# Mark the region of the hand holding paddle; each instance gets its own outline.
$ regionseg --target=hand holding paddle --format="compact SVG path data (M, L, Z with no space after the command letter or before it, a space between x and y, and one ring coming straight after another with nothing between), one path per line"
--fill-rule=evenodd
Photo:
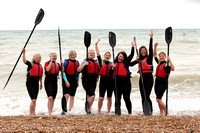
M24 47L24 49L27 45L31 37L33 32L34 32L34 30L38 24L42 21L44 14L44 12L42 8L41 8L35 20L35 24L33 29L32 29L31 33L28 38L28 39L25 44ZM23 52L22 51L18 58L16 64L15 63L14 67L11 72L5 85L3 89L5 89L5 88L7 85L15 69L15 67L16 67Z

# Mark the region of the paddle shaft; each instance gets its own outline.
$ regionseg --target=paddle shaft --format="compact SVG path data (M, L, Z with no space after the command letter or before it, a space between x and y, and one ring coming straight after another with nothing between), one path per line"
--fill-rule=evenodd
M60 29L58 27L58 34L59 46L60 60L62 60L61 46L60 33ZM63 63L61 63L61 78L63 78ZM63 81L64 80L61 80L61 84Z
M167 116L168 112L168 73L166 76L166 86L167 84L166 89L166 107L165 116ZM167 54L169 57L169 43L168 46ZM169 61L167 61L167 65L169 65Z
M23 52L21 52L17 60L17 61L14 66L9 76L5 85L3 89L4 90L8 83L17 65L19 61L20 57L21 57ZM36 24L35 24L32 30L30 35L29 35L28 39L25 44L24 47L25 49L27 45L36 27Z
M116 74L115 67L114 69L114 78L115 88L115 92L116 104L119 110L118 94L117 91L117 87ZM114 63L114 47L112 47L113 61L113 65Z

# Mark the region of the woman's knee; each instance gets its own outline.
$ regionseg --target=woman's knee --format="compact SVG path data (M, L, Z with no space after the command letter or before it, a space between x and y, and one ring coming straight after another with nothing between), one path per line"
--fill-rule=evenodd
M103 101L104 99L104 97L99 97L99 101Z
M49 101L53 101L53 97L51 96L49 97L48 98Z
M156 100L159 104L162 100L160 99L156 99Z

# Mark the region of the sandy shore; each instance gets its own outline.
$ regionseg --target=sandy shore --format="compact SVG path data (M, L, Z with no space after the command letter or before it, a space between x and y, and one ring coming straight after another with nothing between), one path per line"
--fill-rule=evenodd
M55 116L50 118L45 116L30 117L26 116L0 116L0 132L200 132L200 116L166 116L168 117L162 116L135 116L125 115L121 116L109 115L85 115L81 116Z

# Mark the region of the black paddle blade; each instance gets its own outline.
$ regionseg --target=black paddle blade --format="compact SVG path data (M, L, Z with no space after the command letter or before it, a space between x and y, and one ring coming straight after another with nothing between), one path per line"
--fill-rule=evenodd
M145 115L152 115L150 103L148 101L144 101L143 106L143 111Z
M89 103L88 103L86 98L85 105L85 110L88 115L89 113Z
M67 112L67 105L65 96L63 96L61 100L62 111L63 110L65 112Z
M167 29L166 27L165 34L165 39L167 44L170 44L172 40L172 29L173 28L169 27Z
M42 20L44 16L44 10L41 8L39 11L39 12L35 20L35 25L38 25Z
M91 34L87 31L85 31L84 38L84 43L87 48L90 46L91 40Z
M109 32L109 42L111 47L114 48L116 44L116 37L115 33L111 32Z

